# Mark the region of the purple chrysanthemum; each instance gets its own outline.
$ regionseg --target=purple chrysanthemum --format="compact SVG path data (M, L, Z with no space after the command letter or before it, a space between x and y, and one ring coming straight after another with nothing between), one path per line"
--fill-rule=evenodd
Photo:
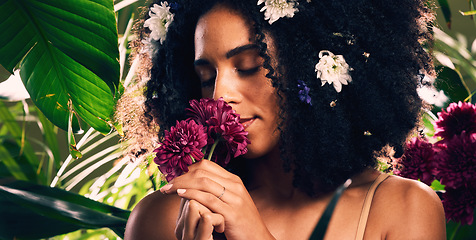
M240 116L221 98L217 100L209 99L206 98L199 101L195 100L190 101L191 108L189 109L190 113L190 118L207 127L208 127L209 146L216 141L219 141L217 154L215 154L211 160L216 162L223 166L229 163L231 156L236 157L247 153L247 146L250 142L247 137L247 133L240 121Z
M436 129L435 136L439 136L443 138L444 141L451 139L453 136L461 134L464 131L471 134L476 132L476 106L470 103L466 103L461 101L457 103L451 103L447 109L440 112L438 114L439 119L434 122L435 128Z
M476 183L476 139L474 135L470 135L463 131L460 135L455 136L444 143L446 144L440 146L441 149L436 156L437 167L436 176L439 179L441 183L450 188L458 188L469 182Z
M401 158L397 159L397 163L394 169L394 173L397 175L408 178L417 180L420 179L420 181L430 186L435 178L434 176L434 172L436 164L434 160L436 153L435 149L432 144L425 140L420 138L416 137L407 143L407 147L405 153Z
M160 147L155 150L156 154L154 161L158 166L160 171L166 176L166 180L169 181L185 172L188 172L188 166L192 164L194 159L197 161L202 159L204 155L200 150L207 145L207 136L206 129L202 126L191 120L177 121L176 125L169 131L165 131L165 137Z
M443 194L442 201L445 211L446 219L456 221L454 222L459 222L464 225L471 225L473 222L473 216L474 210L476 206L476 188L473 184L472 186L465 188L451 189L453 188L446 189L446 192Z

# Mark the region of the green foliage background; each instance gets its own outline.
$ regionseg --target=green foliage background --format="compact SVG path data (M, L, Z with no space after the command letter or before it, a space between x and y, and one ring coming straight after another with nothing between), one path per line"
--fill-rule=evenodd
M112 120L114 107L123 90L124 78L134 76L135 70L129 66L128 58L130 53L128 45L134 38L131 32L135 17L139 16L140 8L149 3L145 0L0 0L0 84L4 84L15 69L21 69L20 76L31 98L16 98L1 93L18 91L0 87L0 213L0 239L37 239L41 238L60 239L120 239L130 211L140 199L160 185L157 179L157 169L154 165L133 163L122 156L120 138L120 126ZM475 13L476 0L437 0L438 24L443 31L436 31L434 52L439 76L435 83L450 99L444 107L455 101L476 101L472 96L476 90L476 19L470 16ZM462 226L450 221L447 226L449 239L476 239L476 230L475 226ZM435 107L433 113L426 113L427 132L431 135L434 115L441 108ZM443 188L435 183L435 190Z

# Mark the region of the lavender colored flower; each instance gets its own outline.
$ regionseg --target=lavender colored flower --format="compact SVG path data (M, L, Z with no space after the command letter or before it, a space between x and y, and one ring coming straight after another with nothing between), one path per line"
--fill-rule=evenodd
M463 186L463 185L471 182L476 184L476 137L463 131L461 135L457 135L445 142L445 144L440 146L441 149L436 156L437 167L436 174L437 179L439 179L441 183L450 188L458 188Z
M439 136L443 138L444 141L451 139L453 136L461 134L461 132L465 131L471 134L476 132L476 106L470 103L466 103L461 101L457 103L451 103L447 109L440 112L438 114L439 119L434 122L435 128L436 129L435 136Z
M434 176L436 163L435 162L435 157L436 153L435 149L432 144L425 139L414 137L411 141L407 143L406 150L404 154L401 158L397 159L397 163L394 169L394 173L397 175L408 178L417 180L420 179L420 181L430 186L435 178Z
M476 187L473 183L472 186L465 188L451 189L453 188L446 189L446 192L443 194L442 201L445 211L446 219L455 221L460 223L464 225L471 225L473 222L473 216L474 210L476 206Z
M306 104L312 105L311 101L311 97L309 95L310 89L302 80L298 80L298 88L300 89L298 94L300 101L304 102L302 103L308 103Z
M160 171L166 176L166 180L169 181L185 172L188 172L188 167L193 163L193 159L197 161L202 159L205 155L200 150L207 145L207 136L206 129L201 125L191 120L177 121L176 125L169 131L166 130L164 140L159 148L155 149L156 155L154 161L158 166Z
M208 142L212 149L208 149L208 151L214 151L212 143L217 145L218 150L211 160L214 161L223 166L229 163L232 156L237 157L247 153L247 146L250 142L247 137L247 133L240 121L240 116L221 98L217 100L209 99L206 98L199 101L195 100L190 100L190 118L207 127L208 127Z

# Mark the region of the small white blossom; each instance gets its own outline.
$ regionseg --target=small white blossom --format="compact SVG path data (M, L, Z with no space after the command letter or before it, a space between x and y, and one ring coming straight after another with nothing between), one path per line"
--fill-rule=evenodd
M161 5L155 4L153 6L150 10L149 13L150 18L144 22L144 27L151 29L150 38L156 41L160 40L161 45L166 38L166 34L169 26L173 20L174 16L170 11L170 7L167 2L162 2Z
M289 1L285 0L258 0L258 1L257 5L261 5L263 3L266 5L259 11L263 12L264 10L264 20L268 20L269 24L271 24L278 20L280 18L285 17L292 18L296 12L298 12L297 6L298 2L297 4L294 0Z
M319 52L319 56L320 60L315 66L315 70L317 73L317 78L321 80L321 87L326 83L333 84L333 85L337 92L340 92L342 88L342 85L346 85L353 80L348 72L354 70L349 67L342 55L334 55L332 52L325 50Z

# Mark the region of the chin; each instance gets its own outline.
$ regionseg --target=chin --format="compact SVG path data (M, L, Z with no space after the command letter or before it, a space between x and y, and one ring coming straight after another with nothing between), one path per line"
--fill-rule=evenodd
M249 145L248 146L248 152L242 156L244 157L242 158L249 159L255 159L259 158L276 156L276 153L278 157L279 155L279 149L277 145L278 144L273 145L272 147L268 147L260 148L257 146L252 146L251 144Z
M259 154L252 151L248 150L248 152L242 156L243 158L248 159L253 159L258 158L263 156L263 154Z

